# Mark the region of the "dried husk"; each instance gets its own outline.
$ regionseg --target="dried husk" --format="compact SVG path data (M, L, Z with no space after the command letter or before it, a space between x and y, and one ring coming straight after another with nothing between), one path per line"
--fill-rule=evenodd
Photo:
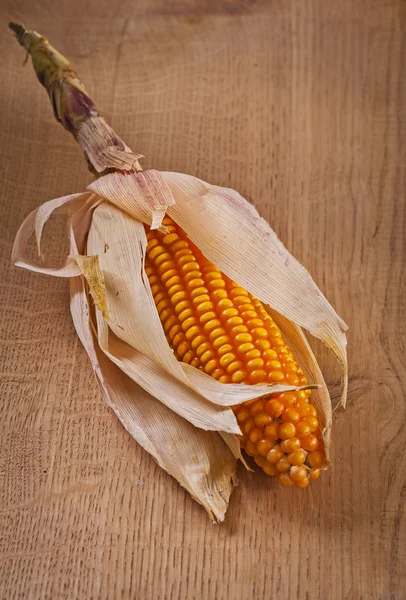
M103 119L68 61L40 35L19 25L10 24L19 41L31 55L38 78L49 94L56 118L73 134L85 153L91 171L101 176L84 192L49 201L28 215L17 234L13 250L13 261L18 266L50 275L71 278L71 310L77 332L88 354L106 400L130 434L206 508L212 519L223 520L235 481L236 458L243 461L236 433L240 431L231 406L267 394L302 389L294 386L221 384L205 373L177 361L165 338L144 267L146 244L144 224L165 231L162 220L166 213L180 226L205 256L228 276L261 300L278 326L313 388L312 401L317 408L325 444L326 457L329 462L332 414L330 397L322 375L301 327L326 343L340 362L342 373L341 405L345 406L347 388L346 327L302 265L287 251L274 232L251 205L234 190L214 186L188 175L153 170L141 172L138 160L142 156L132 152ZM40 247L43 228L50 216L62 212L69 214L70 253L60 268L45 264ZM33 233L36 238L40 260L31 260L27 253L27 243Z
M103 397L132 437L148 452L152 455L159 465L177 480L206 510L213 521L223 522L233 488L237 485L236 470L236 459L223 441L218 433L203 431L179 416L139 386L112 363L101 351L93 334L90 322L90 310L84 277L73 277L71 281L71 311L74 324L79 337L86 350L98 379ZM78 251L73 230L71 229L71 250L75 255Z

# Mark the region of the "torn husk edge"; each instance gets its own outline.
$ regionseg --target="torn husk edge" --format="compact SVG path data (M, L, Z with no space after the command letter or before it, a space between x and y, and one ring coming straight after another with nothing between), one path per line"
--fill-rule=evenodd
M93 101L67 59L53 47L49 43L45 38L36 32L26 28L22 25L10 22L9 26L16 36L19 42L31 56L34 69L39 81L47 90L53 109L55 117L75 138L85 154L89 168L96 176L117 170L124 171L141 171L138 160L144 156L133 152L105 121L98 111Z

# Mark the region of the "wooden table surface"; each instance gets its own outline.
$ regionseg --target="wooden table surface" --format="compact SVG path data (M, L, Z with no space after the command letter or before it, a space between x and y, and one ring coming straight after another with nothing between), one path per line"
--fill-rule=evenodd
M406 598L405 491L404 315L405 117L406 98L404 29L405 3L388 0L100 0L1 0L1 240L1 269L0 598L5 599L232 599L396 600ZM9 18L38 30L71 59L103 113L129 145L146 156L142 166L194 174L213 183L233 187L254 203L295 256L303 262L349 327L350 386L347 411L336 412L333 433L333 468L307 490L283 489L265 475L239 470L240 485L233 494L225 524L213 527L204 510L131 439L101 398L92 370L73 328L68 307L68 282L11 267L11 247L18 226L29 212L48 199L83 190L91 179L77 145L55 122L45 94L29 65L23 68L24 53L5 28ZM324 347L314 345L333 396L338 397L339 377L333 358Z

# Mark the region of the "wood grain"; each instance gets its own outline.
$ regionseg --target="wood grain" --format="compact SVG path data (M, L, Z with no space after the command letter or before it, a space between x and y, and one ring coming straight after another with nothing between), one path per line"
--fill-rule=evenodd
M234 0L90 0L84 4L78 0L2 0L0 116L2 180L1 207L1 304L0 597L6 599L266 599L406 599L404 336L405 297L404 252L405 218L405 3L392 0ZM76 337L69 315L67 282L14 269L9 262L13 238L24 216L45 200L84 189L91 178L75 142L55 124L48 102L30 67L22 68L23 53L4 29L9 18L35 28L70 57L106 117L133 149L147 155L142 166L191 173L216 184L234 187L254 203L290 249L304 263L349 326L350 389L348 411L336 413L333 437L333 469L305 491L281 489L267 476L240 471L241 484L234 493L225 525L212 527L203 510L131 440L101 398L84 351ZM339 377L329 353L316 343L322 367L334 395ZM57 231L51 241L56 247L62 234Z

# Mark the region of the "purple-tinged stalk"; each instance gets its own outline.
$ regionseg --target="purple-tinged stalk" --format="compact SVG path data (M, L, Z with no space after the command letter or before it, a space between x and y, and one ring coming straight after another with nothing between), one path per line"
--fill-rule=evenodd
M106 122L98 111L94 102L87 92L70 63L63 55L50 45L46 38L20 24L10 23L9 27L15 34L19 42L31 56L34 69L38 79L47 91L51 102L56 119L75 137L85 154L90 171L99 176L115 170L124 171L141 171L138 161L143 155L133 153L130 149Z

